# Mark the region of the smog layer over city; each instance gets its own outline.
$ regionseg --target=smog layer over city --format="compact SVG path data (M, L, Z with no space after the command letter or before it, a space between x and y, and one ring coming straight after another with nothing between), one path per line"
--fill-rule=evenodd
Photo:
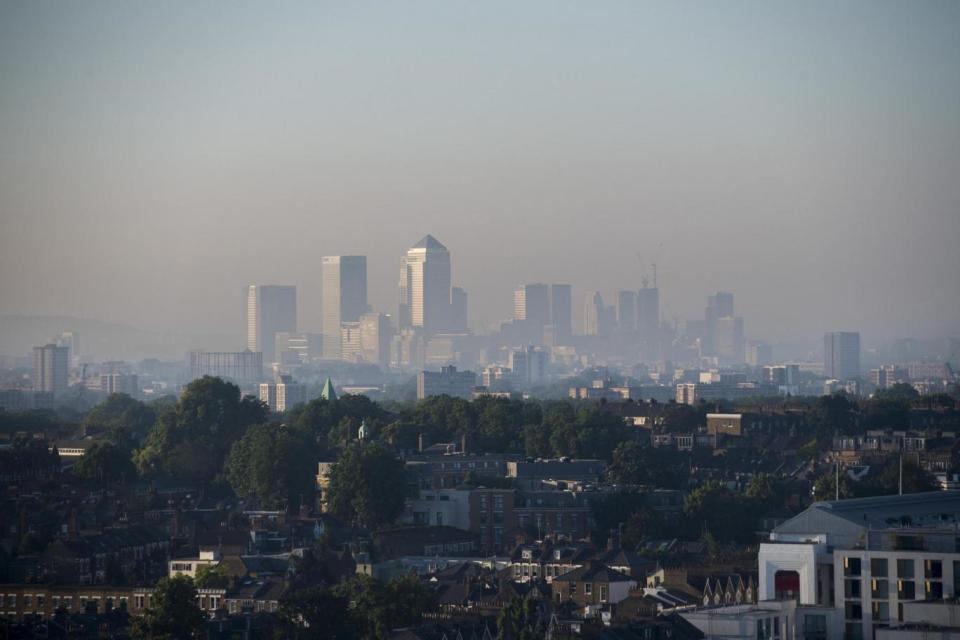
M7 638L266 638L768 640L960 639L960 5L952 0L531 2L247 2L0 0L0 636Z

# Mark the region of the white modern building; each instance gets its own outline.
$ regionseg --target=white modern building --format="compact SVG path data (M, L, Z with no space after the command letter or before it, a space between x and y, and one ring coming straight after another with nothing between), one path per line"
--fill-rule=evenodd
M806 611L806 616L817 616L810 624L811 628L825 627L827 638L868 639L879 637L878 630L906 622L905 605L918 601L939 602L960 597L960 490L901 495L816 503L802 513L778 526L770 533L770 540L760 546L758 596L760 601L796 600L801 608L820 608L820 613Z

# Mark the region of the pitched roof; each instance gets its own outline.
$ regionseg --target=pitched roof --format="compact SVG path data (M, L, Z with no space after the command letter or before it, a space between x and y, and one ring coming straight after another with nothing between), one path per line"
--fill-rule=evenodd
M554 578L554 581L571 582L582 582L586 581L595 582L606 582L610 583L619 582L636 581L627 575L596 562L590 562L586 564Z
M447 249L444 245L435 239L432 235L428 234L410 248L415 249L420 248L430 250L441 250L446 251Z
M337 398L331 378L327 377L321 392L321 398L330 401L336 400Z

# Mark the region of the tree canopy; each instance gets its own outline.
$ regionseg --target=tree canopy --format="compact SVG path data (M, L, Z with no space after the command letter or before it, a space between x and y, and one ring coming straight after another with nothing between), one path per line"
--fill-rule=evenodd
M387 449L375 443L355 442L347 447L330 471L329 504L332 512L348 521L353 521L362 526L374 528L392 522L402 512L406 490L406 480L404 463Z

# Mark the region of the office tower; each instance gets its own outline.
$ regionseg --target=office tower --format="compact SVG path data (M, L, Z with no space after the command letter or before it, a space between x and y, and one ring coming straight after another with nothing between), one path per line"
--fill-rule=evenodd
M283 365L298 365L305 364L322 355L322 335L313 333L278 332L275 336L275 355L276 361Z
M295 286L281 285L257 285L253 284L244 288L245 315L247 332L246 348L252 352L261 352L264 360L270 364L276 360L275 337L277 332L296 332L297 328L296 290Z
M390 356L390 347L393 333L389 317L381 313L366 313L361 316L359 322L359 338L361 359L365 362L375 364L383 368L388 367Z
M704 333L702 345L702 355L707 356L712 356L716 355L716 343L717 320L721 317L733 317L733 294L719 292L714 295L708 296L707 306L705 310Z
M322 313L323 355L324 359L340 359L342 352L342 322L357 322L362 314L367 312L367 265L365 256L324 256L321 261L321 295Z
M637 329L637 318L636 314L637 308L637 296L634 291L622 290L617 293L617 306L616 310L617 316L616 320L618 329L622 332L631 332Z
M468 330L468 296L466 291L460 287L452 287L451 292L451 324L450 331L457 333L466 333Z
M773 361L772 352L772 346L761 342L751 342L747 344L746 353L746 363L752 366L762 366L769 365Z
M600 293L596 291L587 291L584 297L584 335L601 335L601 325L605 311L605 307Z
M190 353L190 369L192 380L206 376L212 376L225 378L242 382L258 382L263 376L263 370L262 353L247 350L242 352L214 352L194 351Z
M860 336L858 332L829 332L824 335L824 375L829 379L845 380L860 377Z
M550 288L550 323L553 328L553 334L557 341L566 341L572 334L572 289L570 284L552 284Z
M745 359L745 345L743 319L738 317L725 316L716 319L714 323L713 346L713 352L716 356L735 363L742 363Z
M429 234L407 251L401 262L402 275L400 288L401 296L400 312L402 321L401 328L411 327L422 330L427 338L432 334L445 332L449 329L451 296L451 265L450 254L444 246Z
M535 335L541 333L544 326L550 323L550 308L549 289L546 284L536 283L521 286L514 292L514 316L516 320L526 322L532 329Z
M56 346L61 347L66 347L69 349L68 356L68 367L73 366L79 366L79 362L81 354L79 334L74 331L61 333L56 339Z
M637 293L637 328L641 339L649 344L653 344L656 340L660 322L659 315L659 290L655 287L646 287L641 289Z
M361 352L360 333L360 321L355 322L341 322L341 332L340 349L341 347L340 359L346 362L352 362L357 363L361 361L362 356Z
M420 330L410 328L402 330L391 339L390 356L391 367L400 370L417 369L423 367L426 356L426 343Z
M68 367L69 347L59 347L54 344L48 344L44 346L34 347L33 352L34 357L33 390L37 392L50 393L54 399L59 399L66 393L68 382Z
M522 349L511 350L508 360L508 366L511 371L511 378L521 387L527 387L544 383L546 378L547 351L529 346Z

